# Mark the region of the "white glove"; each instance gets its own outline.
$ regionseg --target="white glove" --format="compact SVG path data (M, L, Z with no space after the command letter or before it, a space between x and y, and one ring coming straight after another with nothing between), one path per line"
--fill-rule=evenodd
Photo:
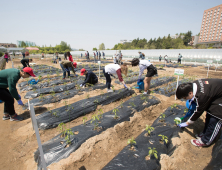
M81 87L84 85L80 84L80 88Z
M187 127L189 125L185 122L183 123L178 124L178 125L180 128L185 127Z

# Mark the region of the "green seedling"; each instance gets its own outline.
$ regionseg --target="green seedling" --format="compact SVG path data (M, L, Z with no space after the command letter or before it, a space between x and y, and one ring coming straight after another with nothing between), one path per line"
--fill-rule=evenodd
M184 113L187 113L188 112L188 108L185 108L184 111Z
M42 78L41 74L40 76L39 74L38 79L41 80Z
M38 90L35 88L33 88L33 91L36 92Z
M68 129L65 131L66 137L65 136L66 144L70 145L71 143L70 136L73 135L74 135L74 134L71 129Z
M44 94L40 94L39 98L41 102L45 97L42 95Z
M101 108L97 111L99 111L98 113L100 120L102 118L103 110Z
M57 76L59 76L59 71L56 71Z
M170 106L171 108L172 109L177 107L178 105L179 104L174 104Z
M117 112L120 111L116 108L114 108L113 111L114 115L115 113L114 119L117 119L118 117Z
M100 119L97 114L96 114L92 115L92 117L91 124L94 120L94 129L95 131L98 127L98 122Z
M87 119L87 117L83 117L83 122L84 126Z
M56 95L55 91L52 91L51 94L51 96L55 97L55 93Z
M128 103L133 107L137 106L132 102Z
M58 117L57 112L58 111L54 111L52 114L53 116Z
M123 106L123 100L121 100L121 103L120 108L124 107Z
M136 145L136 142L132 136L132 139L128 139L127 144L131 144L130 145L131 148L135 143Z
M147 132L149 136L150 134L154 129L155 128L148 125L146 125L146 129L145 129Z
M86 97L88 100L90 96L88 93Z
M50 76L51 75L47 74L47 78L50 78Z
M162 114L158 117L162 120L160 121L164 121L164 120L166 116L165 114L161 113Z
M157 136L161 136L162 137L161 141L165 142L167 145L168 141L168 137L160 134Z
M71 93L69 91L65 91L65 94L68 95Z
M58 125L58 130L59 128L60 133L62 133L61 137L65 137L65 134L66 126L63 122Z
M157 156L158 152L157 153L156 148L153 148L153 149L150 147L148 147L149 150L148 155L151 157L153 154L155 158L158 159L158 154Z

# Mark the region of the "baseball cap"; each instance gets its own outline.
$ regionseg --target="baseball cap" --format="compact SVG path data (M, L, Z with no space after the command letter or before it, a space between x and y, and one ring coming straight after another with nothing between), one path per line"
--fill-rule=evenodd
M29 74L30 76L35 77L36 77L33 72L33 69L29 67L26 67L22 70L25 72Z
M81 74L79 75L83 75L85 72L87 70L83 68L80 70Z
M75 62L73 62L74 67L76 68L77 67L77 63Z

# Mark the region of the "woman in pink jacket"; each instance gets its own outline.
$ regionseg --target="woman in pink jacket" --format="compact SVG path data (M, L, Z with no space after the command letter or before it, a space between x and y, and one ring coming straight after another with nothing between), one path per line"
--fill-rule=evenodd
M9 55L6 51L4 57L4 58L8 64L8 60L10 56Z

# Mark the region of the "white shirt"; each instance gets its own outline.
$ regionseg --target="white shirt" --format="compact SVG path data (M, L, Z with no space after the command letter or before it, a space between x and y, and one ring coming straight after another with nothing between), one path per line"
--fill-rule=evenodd
M105 73L112 74L117 74L116 71L121 68L118 64L109 64L105 66Z
M148 68L146 67L148 67L153 63L151 63L147 60L140 60L139 66L140 70L139 75L139 79L140 79L142 75L144 70Z

